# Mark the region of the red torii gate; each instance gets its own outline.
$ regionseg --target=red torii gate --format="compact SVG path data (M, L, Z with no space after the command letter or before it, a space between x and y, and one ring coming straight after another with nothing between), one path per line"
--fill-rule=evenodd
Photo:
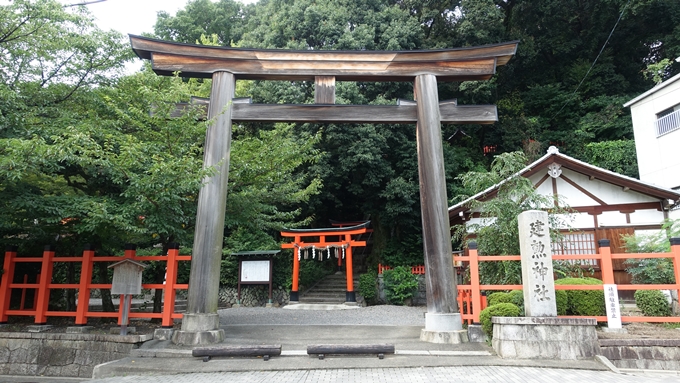
M293 262L292 286L290 294L290 301L294 303L299 302L299 264L305 250L311 250L312 258L316 257L317 250L320 257L323 257L323 251L327 251L327 256L330 257L333 251L340 264L342 258L345 258L346 276L346 303L351 303L356 302L356 296L353 285L352 252L352 247L357 247L366 246L366 242L353 239L352 236L359 236L370 231L368 227L370 224L370 220L355 226L314 229L288 229L281 232L282 237L293 238L293 242L289 243L285 243L281 245L282 249L294 249ZM304 238L318 238L318 241L312 241L306 242ZM328 237L336 237L338 240L328 240Z

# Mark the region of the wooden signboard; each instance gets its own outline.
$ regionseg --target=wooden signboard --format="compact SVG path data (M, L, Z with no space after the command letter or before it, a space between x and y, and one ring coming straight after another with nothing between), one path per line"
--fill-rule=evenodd
M239 257L239 274L237 292L237 305L241 305L241 284L265 284L269 285L269 293L268 308L272 303L273 266L273 256L281 252L278 250L271 250L269 251L250 251L235 253L231 254Z
M241 260L241 277L240 281L243 283L253 283L257 282L262 283L271 283L271 273L272 269L271 264L271 260Z

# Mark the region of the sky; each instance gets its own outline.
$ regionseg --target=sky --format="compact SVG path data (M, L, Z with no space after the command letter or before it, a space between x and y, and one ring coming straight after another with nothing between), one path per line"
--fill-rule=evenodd
M59 0L63 5L72 4L77 4L87 2L93 3L86 5L92 15L94 16L96 24L103 30L116 30L126 35L131 34L139 35L145 32L152 33L156 20L157 12L161 11L165 11L174 16L178 10L184 8L189 0L106 0L94 3L95 0ZM142 67L141 60L136 60L126 66L126 72L131 73ZM246 4L255 2L257 0L237 0Z
M173 15L180 9L184 8L189 0L106 0L94 3L95 0L58 0L63 4L77 4L87 2L93 2L86 6L96 19L97 25L102 29L106 30L113 29L125 34L135 34L139 35L143 32L153 32L153 25L155 24L157 12L161 11L165 11ZM257 0L237 0L246 4L255 2Z

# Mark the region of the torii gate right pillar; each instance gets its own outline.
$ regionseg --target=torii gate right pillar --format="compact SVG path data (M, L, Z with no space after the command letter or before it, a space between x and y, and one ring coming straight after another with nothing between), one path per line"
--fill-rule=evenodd
M448 204L446 187L439 105L436 76L426 74L416 76L414 88L417 105L417 145L425 266L425 277L427 296L426 326L421 332L421 340L436 343L459 343L467 341L467 333L462 330L462 323L457 303L457 291L453 264L450 231L447 209Z

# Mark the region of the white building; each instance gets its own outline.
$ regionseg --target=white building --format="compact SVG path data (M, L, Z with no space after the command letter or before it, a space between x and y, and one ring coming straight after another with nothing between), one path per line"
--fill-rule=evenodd
M516 174L529 179L538 193L550 196L559 195L569 208L574 212L571 216L570 231L565 231L561 243L555 243L552 250L554 254L591 254L597 252L599 239L609 239L611 243L611 252L616 253L625 252L621 238L622 234L644 233L649 230L659 230L664 220L668 218L670 208L680 202L680 191L676 191L603 169L560 153L555 147L550 147L547 154L521 170ZM479 212L469 208L471 200L483 201L493 198L502 183L493 186L448 209L450 225L475 223L484 224ZM616 283L630 283L630 277L626 272L622 261L616 260L614 266Z
M638 167L641 181L658 185L669 189L680 190L680 74L679 74L624 104L624 107L631 107L631 112L636 146ZM674 211L671 218L680 218L680 212Z

